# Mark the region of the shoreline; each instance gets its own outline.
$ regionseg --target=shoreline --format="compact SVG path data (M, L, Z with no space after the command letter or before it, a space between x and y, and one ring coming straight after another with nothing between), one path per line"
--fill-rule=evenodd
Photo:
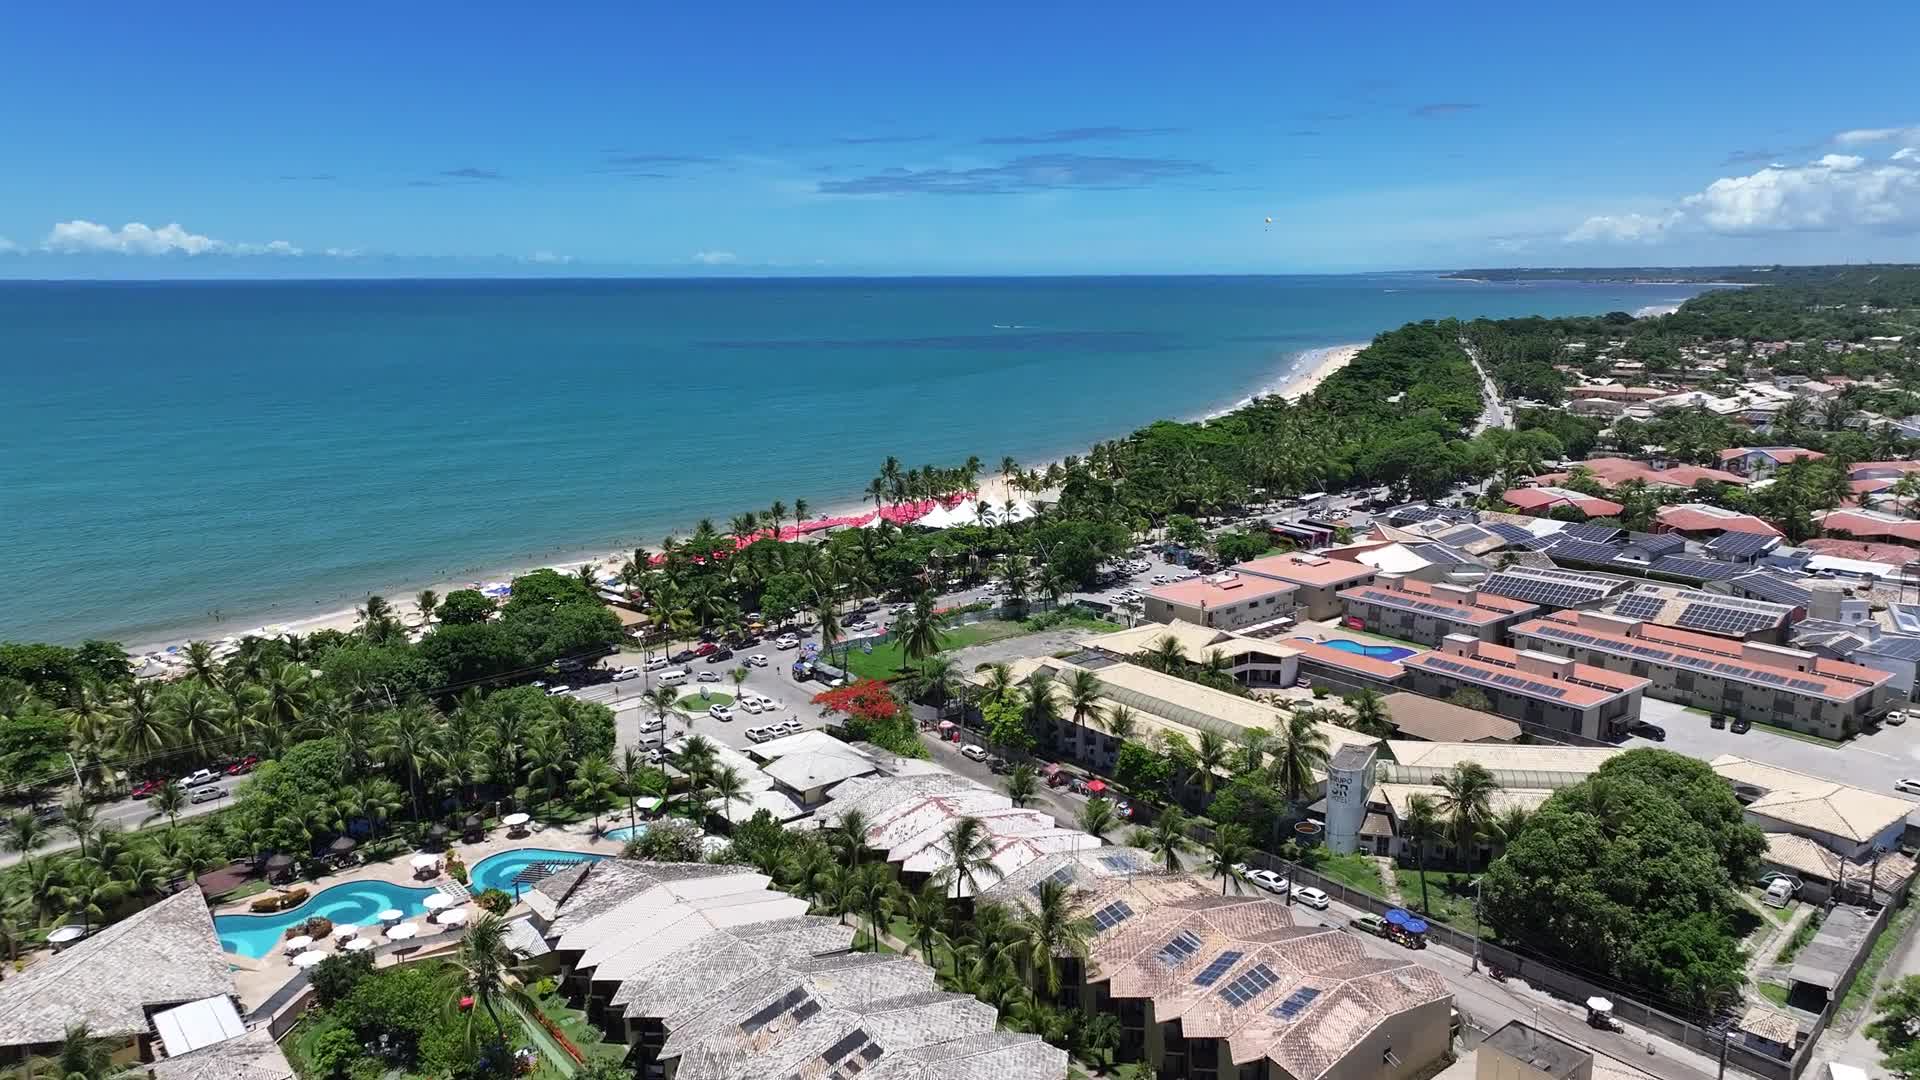
M124 644L128 653L135 657L181 647L193 640L217 641L230 637L238 639L263 628L303 635L326 629L349 631L356 625L358 604L294 618L286 617L290 604L283 603L265 613L224 614L218 622L187 623L163 635ZM1367 343L1351 343L1310 348L1286 354L1280 372L1235 402L1189 419L1188 423L1215 419L1252 403L1257 397L1277 395L1296 402L1352 361ZM471 580L442 580L370 590L363 595L382 595L402 619L417 614L416 594L430 588L443 597L449 592L496 580L508 580L536 569L551 568L567 572L589 563L615 570L633 555L631 550L596 549L556 551L552 560L521 564L478 574ZM998 505L1013 496L997 473L980 480L978 494ZM829 502L814 510L815 517L862 512L865 503L856 497ZM1026 467L1042 469L1061 460L1050 457ZM1023 493L1025 500L1040 497L1032 493Z

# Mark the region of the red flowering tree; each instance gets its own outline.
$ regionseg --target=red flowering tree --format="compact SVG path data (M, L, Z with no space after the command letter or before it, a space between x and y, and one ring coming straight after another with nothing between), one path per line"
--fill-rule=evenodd
M844 717L843 727L849 740L868 742L904 756L923 757L928 756L913 721L886 683L873 679L865 679L853 684L823 692L812 699L814 703Z

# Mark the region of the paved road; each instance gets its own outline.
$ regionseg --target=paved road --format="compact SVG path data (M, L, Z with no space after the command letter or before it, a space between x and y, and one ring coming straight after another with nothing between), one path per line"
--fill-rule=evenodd
M1511 417L1501 401L1497 387L1482 365L1476 351L1463 340L1461 344L1482 382L1483 411L1474 426L1472 433L1476 435L1491 427L1507 428L1511 426Z
M132 831L164 821L164 816L155 814L151 800L122 799L114 802L95 804L98 825L124 831ZM244 777L223 777L214 783L223 793L223 798L209 802L188 805L181 810L178 818L185 820L217 811L230 805L231 793ZM77 846L70 834L56 824L49 829L53 838L47 845L35 850L35 856L68 850ZM0 867L10 866L21 860L22 854L18 852L0 853Z

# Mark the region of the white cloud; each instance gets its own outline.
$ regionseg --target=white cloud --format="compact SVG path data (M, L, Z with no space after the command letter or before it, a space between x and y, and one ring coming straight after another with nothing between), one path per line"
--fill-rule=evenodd
M545 265L564 265L573 262L573 256L540 250L527 257L528 262Z
M15 252L19 250L17 245L9 239L0 235L0 254Z
M1920 141L1920 125L1907 127L1856 129L1841 132L1835 135L1832 141L1836 144L1846 146L1855 146L1872 143L1896 140L1906 142Z
M1681 198L1675 209L1659 215L1636 213L1590 217L1563 237L1568 243L1643 243L1657 241L1680 231L1702 231L1732 236L1808 231L1864 232L1902 234L1920 230L1920 150L1903 149L1882 162L1851 154L1829 154L1801 166L1769 165L1750 174L1717 179L1700 192Z
M736 254L730 251L720 250L706 250L695 253L692 257L692 261L709 266L729 265L737 262L738 258Z
M363 249L330 247L323 250L325 256L336 258L356 258L364 254Z
M1920 147L1907 147L1898 151L1893 154L1891 160L1896 161L1920 161Z
M41 245L45 251L64 254L182 255L195 256L211 254L297 256L303 251L283 239L262 243L227 243L201 234L193 233L176 223L156 228L133 221L117 229L82 219L55 224Z
M1634 213L1617 215L1597 215L1588 218L1564 237L1567 243L1609 242L1614 243L1649 243L1657 241L1678 221L1678 215L1673 213L1657 216Z

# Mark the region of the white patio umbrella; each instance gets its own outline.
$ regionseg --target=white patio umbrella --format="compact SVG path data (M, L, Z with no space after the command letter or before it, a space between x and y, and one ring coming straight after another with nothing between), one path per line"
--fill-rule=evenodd
M357 937L343 945L344 950L350 952L359 952L372 948L375 944L370 938Z
M529 814L521 812L505 815L501 820L503 824L509 827L518 827L527 824L531 820Z
M283 945L283 951L289 954L296 953L313 946L314 940L311 936L299 935L286 940Z
M441 912L435 917L435 921L444 926L452 927L462 925L467 921L469 913L466 908L455 908Z
M351 938L355 937L359 931L359 926L352 924L343 924L334 927L334 936L336 940Z
M294 966L301 968L310 968L324 961L328 954L320 951L309 951L296 956L292 962Z
M414 938L418 933L418 927L410 922L404 922L389 928L386 932L387 937L392 940L404 940Z
M415 870L431 867L438 867L440 860L440 856L430 853L421 853L411 857L411 865Z
M436 911L453 906L458 902L455 898L445 893L435 892L426 897L423 903L425 908L430 912Z
M405 918L404 914L400 909L389 908L378 913L377 918L381 923L386 924L396 923Z

